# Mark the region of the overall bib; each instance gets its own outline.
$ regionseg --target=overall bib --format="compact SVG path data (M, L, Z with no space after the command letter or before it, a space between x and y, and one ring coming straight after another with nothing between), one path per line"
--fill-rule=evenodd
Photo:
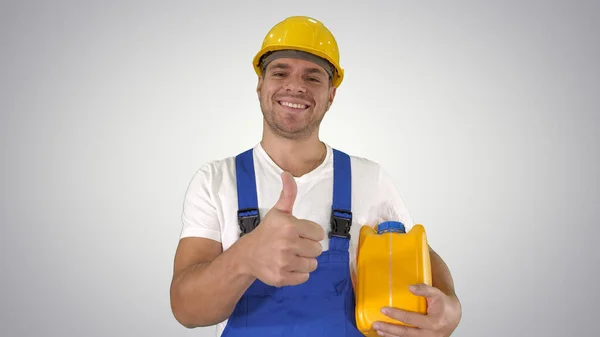
M355 300L349 266L349 255L350 227L352 222L351 203L351 175L350 156L334 148L334 166L333 201L331 217L331 228L329 232L329 250L325 251L317 258L318 266L305 283L295 286L276 287L268 285L257 279L247 290L237 304L223 332L222 337L266 337L297 336L318 337L322 336L335 337L364 337L356 327L355 318ZM238 193L238 214L239 224L243 235L254 229L260 222L258 207L252 149L240 154L236 157L236 173Z

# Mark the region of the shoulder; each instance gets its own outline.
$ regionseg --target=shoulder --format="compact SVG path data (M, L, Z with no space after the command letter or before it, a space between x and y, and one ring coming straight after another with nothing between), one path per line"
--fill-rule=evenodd
M388 193L397 193L395 180L384 167L380 163L368 158L355 155L350 155L352 168L352 173L355 178L356 183L368 186L377 187L381 193L383 193L386 198Z
M369 174L378 174L381 170L381 166L379 163L367 158L354 155L349 155L351 159L352 169L362 173Z
M359 183L368 185L379 184L383 181L387 182L388 177L382 167L379 163L371 159L353 154L347 153L350 158L353 180Z
M368 193L371 197L372 202L375 204L374 208L376 217L374 223L379 223L385 221L399 221L403 223L408 231L413 225L413 220L402 196L392 176L377 162L364 157L352 156L353 174L357 176L353 182L360 189L359 193Z
M238 151L238 153L217 158L206 162L197 168L192 178L190 185L197 187L201 185L205 188L215 193L235 187L236 177L236 159L238 155L252 151L254 152L253 157L256 161L256 153L257 145L245 148Z
M235 156L231 156L213 160L205 163L199 167L197 173L202 175L210 180L217 179L222 179L229 172L235 169Z
M211 190L215 190L225 182L234 178L235 174L235 156L228 156L206 162L199 166L194 173L189 187L204 185Z

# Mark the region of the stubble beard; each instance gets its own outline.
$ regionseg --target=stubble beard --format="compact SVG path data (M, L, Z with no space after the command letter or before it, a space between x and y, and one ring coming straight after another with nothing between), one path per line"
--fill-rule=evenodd
M293 130L289 130L285 123L285 121L281 120L282 115L274 111L276 107L275 106L270 110L261 103L260 104L263 116L268 126L273 133L282 138L292 140L302 140L311 137L318 128L324 117L324 113L315 119L309 118L308 123ZM311 117L315 117L315 112L313 109L312 113ZM277 104L276 102L272 104Z

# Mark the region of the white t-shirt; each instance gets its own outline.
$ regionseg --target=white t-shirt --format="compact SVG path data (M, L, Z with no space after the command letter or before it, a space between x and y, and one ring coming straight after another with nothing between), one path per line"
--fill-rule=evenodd
M238 204L237 195L235 155L227 158L206 163L194 174L186 192L181 220L183 225L180 237L204 237L220 242L225 252L239 237L240 230L237 217ZM374 226L384 221L401 221L408 232L413 225L413 221L391 177L376 163L367 159L354 156L348 153L351 161L352 185L351 211L353 216L351 229L350 254L350 268L354 277L356 262L356 251L360 228L364 225ZM292 213L296 217L313 221L321 225L328 234L333 192L333 152L330 144L325 144L327 148L326 158L316 169L300 177L296 177L297 195ZM263 219L266 214L279 199L282 187L281 176L282 171L258 143L253 149L253 153L260 218ZM227 320L217 325L217 335L220 336L227 322ZM327 234L322 242L324 252L328 249L329 241Z

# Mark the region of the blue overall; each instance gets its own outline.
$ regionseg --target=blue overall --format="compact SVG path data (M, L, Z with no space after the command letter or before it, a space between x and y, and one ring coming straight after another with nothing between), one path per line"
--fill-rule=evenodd
M298 336L317 337L321 336L336 337L364 337L356 327L355 318L355 301L349 266L349 253L350 229L352 217L351 208L351 175L350 158L347 154L334 149L334 169L333 200L331 220L331 228L329 232L329 249L318 256L318 266L305 283L295 286L274 287L268 285L257 279L246 291L237 304L223 332L222 337L265 337ZM259 224L258 206L252 149L237 155L236 162L239 210L238 214L239 224L243 235L249 232Z

